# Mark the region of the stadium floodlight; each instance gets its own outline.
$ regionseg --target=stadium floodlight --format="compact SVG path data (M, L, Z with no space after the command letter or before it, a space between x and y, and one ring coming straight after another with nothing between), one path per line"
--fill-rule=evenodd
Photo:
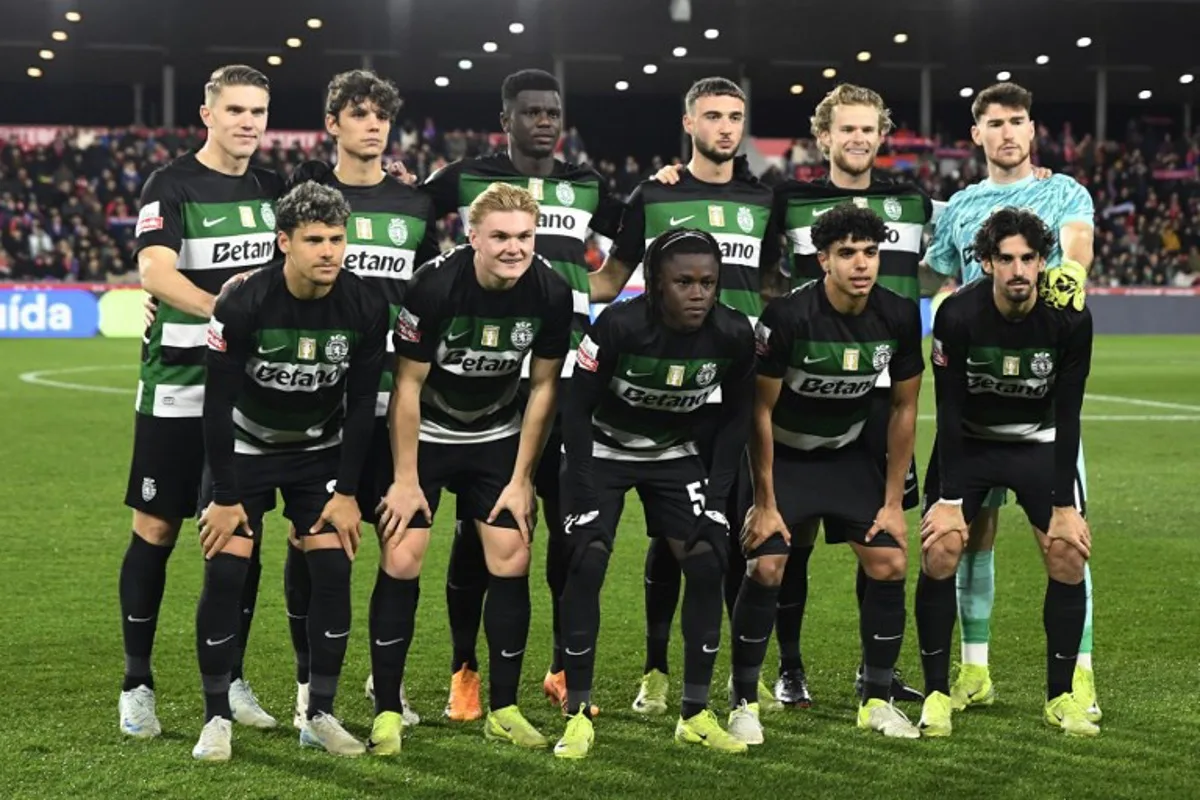
M43 72L39 67L32 66L27 69L26 73L29 77L34 78L39 78L43 76Z
M1151 99L1152 95L1152 91L1147 89L1139 92L1138 97L1141 100L1147 100Z
M658 70L658 66L654 64L650 63L643 66L643 70L644 74L651 75L655 74Z
M290 37L285 40L286 47L287 46L290 48L297 48L301 47L302 43L301 39L297 37Z
M1184 73L1179 78L1179 82L1182 84L1189 84L1193 82L1194 78L1193 74L1189 73Z
M525 29L523 23L518 22L514 22L509 25L508 29L511 34L518 35L523 33Z
M39 57L43 59L48 61L54 59L55 55L53 51L49 49L43 49L39 51Z
M67 33L65 31L57 30L52 32L51 37L54 41L62 42L67 40L69 38Z
M1010 71L1005 70L1001 70L996 75L996 79L1000 81L1006 81L1010 80L1012 76Z
M314 30L319 29L323 26L323 22L321 19L313 17L306 20L306 24L308 28Z
M964 87L959 90L959 95L964 98L970 98L974 93L973 87Z
M1048 55L1043 54L1038 56L1035 60L1038 65L1044 65L1048 64L1050 59Z
M496 42L488 41L483 43L482 48L484 52L489 53L493 53L498 50L498 46Z
M871 52L863 50L857 53L856 58L859 62L868 62L871 58Z
M895 44L905 44L908 40L908 34L901 32L894 34L893 40Z
M801 94L804 90L804 86L798 83L791 85L790 90L790 94L797 95Z
M713 40L717 39L719 37L720 33L719 29L713 28L709 28L704 31L704 36L706 39Z
M82 16L79 12L75 11L67 11L64 16L68 22L77 23L81 22Z
M626 91L629 87L629 82L624 80L620 80L615 83L615 89L621 92Z
M674 57L678 58L682 58L687 56L688 52L687 48L682 46L678 46L673 49L672 53Z
M434 81L435 85L440 88L444 88L450 86L450 81L448 77L444 76L437 76Z
M283 61L281 57L277 55L270 55L267 59L267 63L272 66L280 66Z
M835 78L837 74L837 69L830 67L823 70L822 74L824 78L830 79Z
M473 66L473 62L469 59L462 59L458 61L458 67L462 70L470 70Z
M1076 42L1077 47L1082 48L1089 47L1092 43L1092 38L1084 36L1077 39Z

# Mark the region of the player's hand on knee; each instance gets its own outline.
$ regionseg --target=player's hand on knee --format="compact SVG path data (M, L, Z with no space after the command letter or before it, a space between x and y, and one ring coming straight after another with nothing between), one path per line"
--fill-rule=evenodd
M922 551L928 551L940 540L947 536L954 535L960 536L964 548L968 534L968 527L963 516L961 503L950 503L939 501L932 506L923 518L921 527Z
M530 541L530 532L532 528L536 505L532 483L526 480L514 479L505 486L486 520L488 524L493 524L502 512L507 510L515 519L524 542L528 548Z
M199 522L201 546L205 559L210 559L221 552L225 545L239 528L249 537L253 538L253 531L249 525L248 516L242 504L228 505L219 505L214 502L209 504L202 513Z
M652 180L668 185L674 185L679 182L683 169L683 165L679 164L671 164L662 167L652 176Z
M428 523L432 523L432 512L418 482L393 482L378 507L379 521L378 527L382 543L391 542L392 546L397 546L402 539L411 520L419 513L423 514Z
M335 492L324 507L319 518L310 529L309 534L319 534L326 525L333 526L349 560L354 561L361 537L361 513L355 497Z
M866 533L865 542L869 544L879 533L884 532L890 534L902 550L907 551L907 524L901 503L886 504L876 513L872 527Z
M740 536L741 545L744 552L749 553L758 548L776 533L781 534L790 547L791 535L776 506L767 507L755 505L748 511Z
M1085 559L1090 558L1091 542L1090 528L1078 510L1071 506L1054 507L1047 535L1047 550L1056 540L1062 541L1079 551Z

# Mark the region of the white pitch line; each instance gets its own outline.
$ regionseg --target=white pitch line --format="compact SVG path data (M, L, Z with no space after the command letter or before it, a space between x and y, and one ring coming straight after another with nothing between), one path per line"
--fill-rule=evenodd
M1081 421L1086 422L1200 422L1200 415L1081 415ZM919 420L926 421L936 421L936 415L925 414L919 416Z
M46 377L52 375L62 375L111 370L136 368L137 365L123 364L125 365L99 365L25 372L18 376L21 381L31 384L78 391L133 395L136 389L76 383L52 380Z
M1197 412L1200 412L1200 406L1151 400L1088 393L1084 398L1090 400L1139 406Z

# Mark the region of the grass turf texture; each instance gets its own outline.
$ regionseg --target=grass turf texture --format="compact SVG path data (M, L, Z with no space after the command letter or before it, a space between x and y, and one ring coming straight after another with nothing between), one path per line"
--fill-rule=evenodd
M129 512L121 505L130 456L137 342L117 340L0 341L0 408L4 408L3 625L0 670L5 710L0 728L0 772L7 797L361 797L491 797L744 796L798 789L822 797L896 796L1183 797L1195 792L1193 699L1196 670L1192 608L1200 558L1190 526L1200 513L1196 490L1200 414L1200 370L1194 337L1103 338L1098 340L1089 392L1084 423L1094 537L1096 671L1104 721L1098 741L1069 740L1040 721L1044 688L1043 571L1025 521L1011 505L1002 513L991 665L1000 696L993 708L956 715L949 740L891 741L855 730L851 682L859 654L850 550L821 544L813 558L803 645L816 707L765 716L767 743L744 756L723 756L672 742L675 708L666 717L643 719L629 710L644 661L642 567L646 539L636 497L630 498L605 586L594 699L603 708L592 758L578 764L483 741L480 723L453 725L442 722L450 656L443 590L453 513L447 504L436 523L407 674L408 694L423 718L398 759L348 761L298 747L291 721L294 671L281 589L286 525L277 514L267 519L262 584L245 670L264 704L282 723L273 733L234 727L234 760L225 766L195 764L189 754L203 721L192 626L202 570L191 524L172 557L154 657L162 738L149 742L128 740L118 732L116 703L123 669L116 578L129 535ZM361 687L369 668L366 609L377 560L375 543L367 536L354 570L355 619L336 714L365 739L372 718ZM540 695L551 644L542 527L534 547L532 627L521 693L522 710L553 742L565 723ZM920 686L912 598L917 567L912 558L907 635L899 665ZM714 706L724 720L729 651L726 638L714 683ZM676 615L671 702L678 702L682 658ZM934 423L924 416L919 424L918 460L927 459ZM49 370L36 379L102 388L96 392L27 382L21 374ZM927 380L921 413L932 413L932 386ZM775 679L774 644L763 675ZM910 547L916 549L916 516L910 516Z

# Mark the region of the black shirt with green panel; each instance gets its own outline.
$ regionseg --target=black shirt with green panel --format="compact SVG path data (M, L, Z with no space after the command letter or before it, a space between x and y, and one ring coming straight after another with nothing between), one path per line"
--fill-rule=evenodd
M963 438L1001 443L1055 443L1055 496L1069 501L1073 497L1080 438L1080 413L1093 347L1093 326L1090 310L1055 309L1039 300L1025 318L1018 320L1007 319L995 305L993 279L986 275L961 288L941 304L935 316L931 354L937 391L938 429L937 443L943 498L955 499L963 495L955 480L963 454Z
M726 422L722 429L742 438L723 447L718 441L713 450L736 452L744 446L745 430L731 421L740 414L748 421L753 398L755 357L753 330L744 314L717 303L700 328L693 332L679 332L666 327L645 294L612 304L601 312L579 350L577 366L565 406L563 438L567 454L567 480L572 483L572 496L591 509L584 498L594 497L593 459L649 463L699 455L697 438L708 399L718 388L722 389ZM723 509L740 461L732 458L714 458L708 484L706 508Z
M190 152L151 174L143 188L135 232L137 252L153 246L164 246L178 253L176 269L200 289L215 295L230 276L270 264L276 257L274 204L283 191L283 180L273 171L252 167L237 177L209 169ZM139 413L166 418L201 418L205 375L205 339L208 320L159 301L155 318L144 333L139 380L135 408Z
M782 379L781 391L772 415L775 446L800 451L843 448L860 439L871 407L870 393L885 371L893 383L907 380L923 372L920 313L917 304L879 285L873 287L861 314L841 314L830 302L823 281L812 281L769 303L755 330L759 356L758 375Z
M319 299L301 300L287 289L283 267L275 266L260 270L221 295L207 331L207 371L204 422L206 452L213 477L214 500L223 504L238 502L238 470L255 468L243 458L317 452L342 445L336 491L354 495L373 432L375 395L383 366L387 325L387 305L377 291L352 274L341 272L331 290Z
M550 176L528 176L519 172L508 153L465 159L451 163L430 176L421 188L433 198L437 218L458 211L465 229L469 228L468 209L473 200L496 181L526 188L538 203L540 209L535 240L535 252L548 262L570 287L574 314L569 353L563 367L563 378L572 375L577 346L590 326L590 310L586 245L589 229L610 238L616 235L624 208L620 199L610 193L606 183L594 169L556 160Z
M524 361L530 356L552 360L567 356L573 321L571 289L545 259L535 254L531 266L508 290L487 290L480 285L475 270L475 251L468 245L462 245L419 268L408 287L394 326L393 343L397 356L431 365L420 397L421 418L419 441L442 444L466 444L493 441L520 433L521 407L516 396Z

